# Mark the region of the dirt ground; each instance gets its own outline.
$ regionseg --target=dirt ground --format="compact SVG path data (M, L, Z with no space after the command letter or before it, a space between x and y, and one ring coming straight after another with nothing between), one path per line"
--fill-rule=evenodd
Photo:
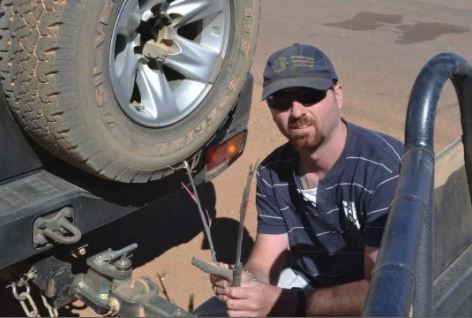
M315 0L273 0L262 1L259 40L251 71L254 77L254 86L247 147L242 157L211 183L202 185L199 189L204 205L213 217L212 230L219 259L228 262L233 261L240 203L249 165L264 157L284 140L272 122L267 106L260 101L262 72L268 55L278 49L296 42L314 44L331 56L344 90L344 115L346 119L360 125L387 133L403 140L405 117L411 87L422 66L433 56L443 51L454 52L472 61L472 48L470 41L472 26L472 5L471 1L410 0L388 1L364 0L353 1L333 0L329 1ZM140 246L134 257L136 267L135 276L147 275L162 281L168 296L174 303L185 309L195 308L212 295L208 276L190 265L192 255L209 261L210 253L206 246L197 211L185 193L177 193L166 200L116 222L89 236L104 245L108 242L127 244L137 241ZM451 85L447 84L441 97L435 128L436 151L460 136L457 99ZM256 234L256 213L253 187L249 202L244 249L247 256ZM91 316L95 314L76 303L75 307L61 314ZM18 305L12 302L0 315L23 316Z

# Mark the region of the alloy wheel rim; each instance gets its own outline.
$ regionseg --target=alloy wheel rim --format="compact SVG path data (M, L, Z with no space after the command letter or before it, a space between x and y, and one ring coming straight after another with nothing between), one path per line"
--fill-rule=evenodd
M118 14L113 30L109 55L109 66L112 88L121 109L135 122L146 127L157 128L168 126L177 123L199 107L203 99L207 96L220 72L229 45L231 22L230 0L176 0L172 1L154 0L125 0Z

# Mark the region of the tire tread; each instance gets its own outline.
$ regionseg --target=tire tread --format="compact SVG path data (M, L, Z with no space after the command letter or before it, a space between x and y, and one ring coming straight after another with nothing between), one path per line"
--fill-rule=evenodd
M155 170L136 167L131 163L122 163L103 151L95 140L92 131L88 131L80 112L74 77L74 59L79 48L78 37L85 6L92 0L0 0L0 77L6 97L11 109L24 129L40 144L50 152L76 166L101 177L124 182L144 182L157 179L172 173L172 169ZM240 70L249 69L255 46L255 39L246 36L255 34L258 23L256 15L259 9L259 0L244 0L243 35L237 33L238 41L237 54L228 66ZM212 134L219 126L214 124L222 121L229 111L244 83L242 79L233 83L231 71L226 71L223 80L230 83L221 98L201 124L202 130L207 129L206 135ZM174 147L182 147L179 143L183 140L189 144L202 137L197 128L176 140L163 145L164 155L172 157Z

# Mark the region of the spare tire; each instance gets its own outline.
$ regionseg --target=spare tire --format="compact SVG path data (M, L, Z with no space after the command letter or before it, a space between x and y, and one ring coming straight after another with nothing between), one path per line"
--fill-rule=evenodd
M196 153L217 130L235 103L250 66L258 30L259 0L2 0L0 26L3 34L0 43L0 67L4 89L10 106L23 128L40 144L49 151L76 166L101 177L124 182L145 182L159 178L173 165Z

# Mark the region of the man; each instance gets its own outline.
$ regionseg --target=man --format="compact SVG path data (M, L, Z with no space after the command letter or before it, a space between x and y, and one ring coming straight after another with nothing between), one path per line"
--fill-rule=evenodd
M388 136L353 125L342 118L343 92L332 63L323 52L313 46L294 44L275 53L269 58L264 73L263 94L278 128L289 142L273 151L259 166L257 176L258 235L251 255L245 267L253 275L245 274L241 287L231 287L226 280L212 276L216 295L223 301L230 316L294 315L299 316L341 316L360 315L365 302L370 278L376 260L389 206L396 186L403 147L400 142ZM290 259L292 271L285 271L279 280L279 274Z

